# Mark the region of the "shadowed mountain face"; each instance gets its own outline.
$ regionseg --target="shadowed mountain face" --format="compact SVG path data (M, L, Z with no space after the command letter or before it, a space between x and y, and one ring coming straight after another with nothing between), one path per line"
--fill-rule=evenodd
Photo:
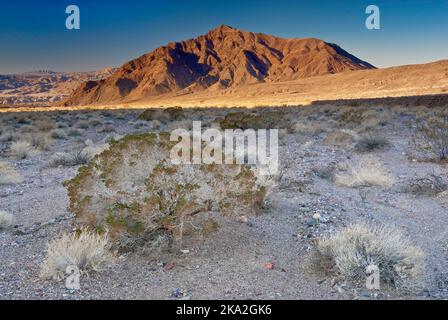
M195 39L168 44L125 64L109 77L99 81L90 81L81 85L65 103L65 105L77 105L126 101L134 101L153 96L182 91L188 93L206 90L220 90L254 83L286 81L353 70L372 69L376 67L355 57L336 45L327 43L318 39L285 39L263 34L242 31L223 25Z

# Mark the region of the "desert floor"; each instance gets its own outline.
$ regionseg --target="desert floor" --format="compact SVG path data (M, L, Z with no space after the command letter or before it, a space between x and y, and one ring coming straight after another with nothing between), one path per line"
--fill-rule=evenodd
M64 288L66 283L39 279L39 270L45 255L46 243L61 233L73 230L73 215L67 210L68 198L63 182L75 176L78 166L51 166L51 159L56 152L73 153L88 146L104 145L109 139L135 132L168 131L180 127L191 127L191 120L202 120L204 128L215 125L216 119L229 111L225 109L188 109L183 120L171 121L165 117L150 121L136 120L141 110L38 112L26 114L0 113L0 161L7 163L24 179L17 184L0 184L0 210L14 214L15 225L0 231L0 299L177 299L174 294L182 291L182 299L398 299L406 298L429 299L448 298L448 204L446 193L411 192L409 187L418 178L438 177L448 183L448 164L420 160L415 154L411 141L416 131L416 119L428 113L425 107L381 106L369 107L362 111L362 120L341 116L362 106L329 106L294 107L285 111L292 124L280 131L280 162L283 174L278 184L268 198L260 215L244 222L221 220L219 229L209 237L156 257L128 253L120 255L108 270L81 277L81 290L72 292ZM393 225L400 228L426 255L426 280L424 289L412 296L404 296L383 285L379 291L369 291L350 282L317 274L309 268L309 259L317 237L356 222ZM364 159L383 168L394 182L390 187L376 186L357 188L338 185L320 173L328 169L341 174ZM39 150L23 159L12 157L9 148L12 142L24 138L28 134L48 140L36 144ZM362 138L373 136L388 139L388 147L366 152L356 151L355 146ZM320 222L314 224L312 218L317 212L322 216ZM274 268L266 268L266 263L273 263ZM174 264L172 269L163 266Z

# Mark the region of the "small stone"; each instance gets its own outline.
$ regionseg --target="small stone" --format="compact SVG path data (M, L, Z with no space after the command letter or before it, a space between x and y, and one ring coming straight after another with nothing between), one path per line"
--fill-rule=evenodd
M181 289L177 288L173 290L171 294L171 297L174 298L178 298L178 299L183 297L184 295Z
M318 221L312 218L311 218L307 220L307 224L309 227L313 227L317 225L318 223Z
M337 291L340 293L345 293L345 289L341 286L336 286Z
M163 265L163 269L166 271L168 271L172 270L175 266L175 264L173 263L167 263Z

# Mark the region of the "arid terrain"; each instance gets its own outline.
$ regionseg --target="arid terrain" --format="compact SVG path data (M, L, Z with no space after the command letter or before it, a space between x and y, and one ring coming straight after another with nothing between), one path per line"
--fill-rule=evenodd
M14 223L0 231L0 299L211 299L437 299L448 298L448 267L447 198L448 174L446 162L433 161L431 152L412 142L422 138L418 125L430 119L433 112L439 112L441 108L413 105L408 106L392 105L326 105L302 107L250 109L185 109L180 117L167 117L167 113L159 111L139 119L142 110L69 111L1 114L1 148L0 210L14 215ZM222 117L237 112L249 113L254 120L260 114L264 122L280 129L280 155L281 175L266 199L259 215L240 220L217 217L216 226L211 234L192 239L158 254L142 254L138 252L117 252L112 263L102 270L81 275L81 290L67 290L64 281L43 279L40 274L46 254L46 245L62 233L70 233L78 225L69 209L69 197L63 182L73 178L89 157L107 148L111 141L127 134L167 131L177 128L190 128L192 120L201 120L205 128L219 126L224 118L229 124L234 116ZM312 262L318 238L360 222L376 226L395 226L424 256L424 267L421 276L422 285L410 294L395 290L394 283L382 283L380 290L367 290L362 282L331 273L318 271Z
M448 91L448 61L444 60L425 64L409 65L378 69L369 63L354 56L337 45L313 38L286 39L264 34L240 30L222 25L198 37L180 42L173 42L158 48L117 68L110 68L94 72L74 73L42 72L0 76L0 111L31 110L145 108L150 107L229 107L286 106L306 105L318 102L378 98L437 95L445 95Z
M88 72L76 72L72 73L64 72L56 72L45 70L18 74L4 75L0 75L0 108L5 107L42 106L47 106L54 103L59 103L68 98L79 85L85 81L98 80L108 76L115 70L111 68L98 71Z
M45 71L0 77L0 276L0 299L448 299L448 61L379 69L333 44L314 38L287 39L220 26L201 36L160 47L117 68L87 73L61 73ZM176 129L192 130L193 121L201 121L203 129L278 129L280 172L262 176L259 164L200 164L176 166L168 161L173 144L168 135ZM67 281L75 266L80 272L80 288L74 288ZM370 288L365 282L378 271L380 288ZM247 149L241 157L250 158Z

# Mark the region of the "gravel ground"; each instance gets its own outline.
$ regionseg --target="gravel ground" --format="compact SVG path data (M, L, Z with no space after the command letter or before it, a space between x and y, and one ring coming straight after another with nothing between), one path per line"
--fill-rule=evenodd
M220 229L202 241L191 241L169 253L154 257L131 254L119 256L111 267L105 271L81 277L81 289L73 292L66 289L64 282L46 281L39 279L39 268L44 258L46 243L60 233L72 230L73 215L67 210L68 198L62 182L76 175L77 167L52 168L47 165L51 155L62 150L76 150L87 138L98 144L114 133L107 132L97 133L93 127L83 130L82 137L70 137L66 140L54 140L52 148L31 159L14 160L4 152L0 159L11 164L25 179L20 185L0 185L0 209L15 215L15 225L0 232L0 299L400 299L404 298L431 299L448 299L448 211L437 197L417 196L402 191L399 187L414 177L435 174L448 181L447 165L408 160L408 143L411 129L402 124L399 119L381 129L381 134L388 137L392 147L385 150L369 153L369 157L374 157L396 178L392 189L373 187L362 190L335 186L332 182L316 177L312 168L356 161L362 156L346 148L327 145L324 139L329 128L318 134L289 133L281 137L280 158L284 171L281 181L267 200L262 214L245 222L219 221ZM404 297L387 288L372 292L336 280L330 277L321 278L310 271L308 262L316 237L357 221L397 225L426 253L427 279L425 289L416 296ZM117 134L144 131L159 126L154 122L135 129L136 111L104 114L69 113L59 116L58 121L73 125L78 117L112 122ZM311 219L316 212L324 218L315 225ZM206 115L195 111L195 118L213 117L209 110ZM7 150L7 142L0 142L0 150ZM266 268L266 263L272 263L274 268Z

